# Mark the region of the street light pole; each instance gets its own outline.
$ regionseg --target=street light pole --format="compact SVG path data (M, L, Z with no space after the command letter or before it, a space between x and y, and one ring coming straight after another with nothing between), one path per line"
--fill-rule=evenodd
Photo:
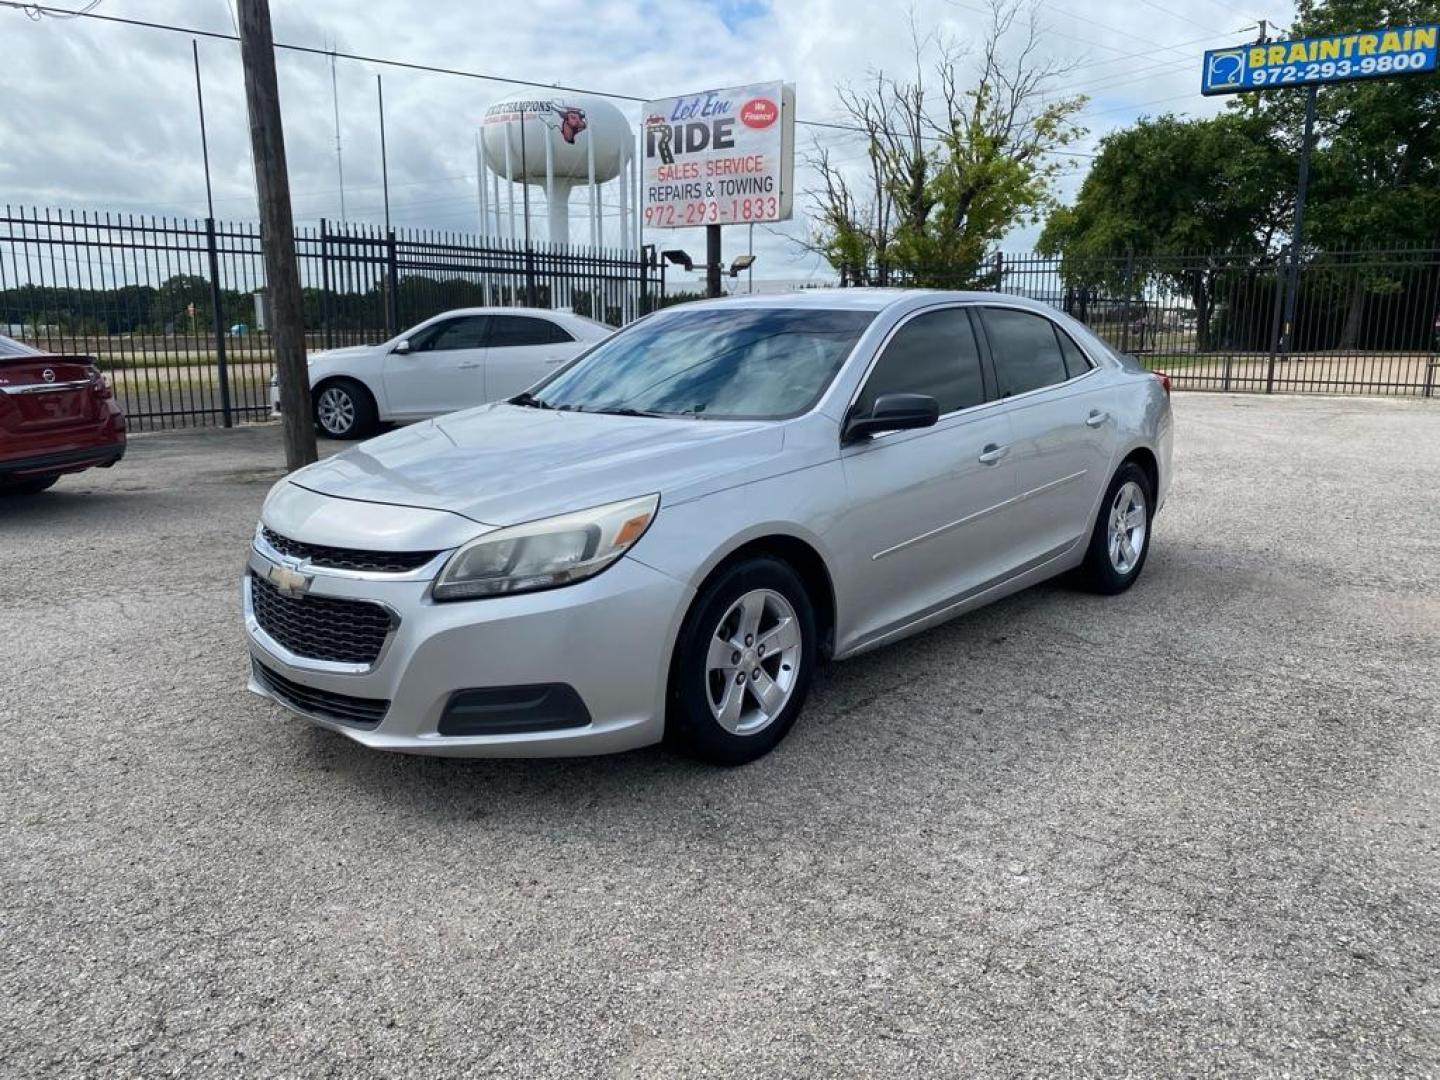
M707 297L716 298L722 296L721 277L721 226L717 224L706 225L706 267Z

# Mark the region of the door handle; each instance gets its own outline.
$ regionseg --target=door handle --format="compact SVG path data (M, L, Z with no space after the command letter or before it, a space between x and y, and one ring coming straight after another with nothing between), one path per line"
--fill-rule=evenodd
M481 368L482 364L478 362L465 362L456 366L461 370L474 369Z
M551 366L565 363L567 358L563 357L549 357L544 359L544 364Z
M986 445L978 457L978 462L989 465L997 463L1009 454L1011 448L1007 445L1003 446L992 443Z
M1087 417L1085 421L1086 425L1092 428L1098 428L1110 419L1108 412L1097 410L1092 410Z

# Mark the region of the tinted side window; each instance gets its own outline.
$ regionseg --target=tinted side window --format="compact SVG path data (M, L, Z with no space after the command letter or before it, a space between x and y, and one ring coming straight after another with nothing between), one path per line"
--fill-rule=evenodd
M984 312L985 325L990 341L1001 397L1010 396L1066 381L1068 375L1052 323L1042 316L1012 309L986 308Z
M920 315L903 324L887 345L873 368L857 403L860 412L868 413L879 396L904 392L930 395L937 400L941 414L983 403L985 395L977 346L969 318L964 309L951 308Z
M488 343L491 347L511 347L556 344L573 342L573 337L556 324L546 319L522 316L504 315L492 315L490 319L490 327Z
M1055 327L1056 336L1059 340L1068 376L1073 378L1089 370L1093 366L1071 337L1059 327Z
M483 316L468 316L450 320L429 328L412 339L412 349L419 351L437 351L478 348L483 347L487 317Z

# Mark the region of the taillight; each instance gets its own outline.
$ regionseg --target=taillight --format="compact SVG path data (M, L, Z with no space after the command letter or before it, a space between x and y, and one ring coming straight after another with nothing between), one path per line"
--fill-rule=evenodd
M92 366L86 370L91 382L93 391L100 399L109 399L113 397L113 391L108 382L98 368Z
M1171 393L1171 380L1168 374L1160 371L1156 371L1151 373L1160 383L1167 396Z

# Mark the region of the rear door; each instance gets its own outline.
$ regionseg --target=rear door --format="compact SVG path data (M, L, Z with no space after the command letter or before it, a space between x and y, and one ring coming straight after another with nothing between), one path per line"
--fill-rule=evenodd
M1021 499L1016 517L1016 542L1025 563L1042 561L1060 554L1087 536L1090 514L1108 482L1108 472L1116 450L1116 425L1105 404L1109 391L1098 370L1064 329L1043 314L1018 308L987 306L981 309L999 392L1006 405L1014 431L1014 454Z
M391 352L384 361L384 381L391 415L405 418L430 417L477 405L485 401L484 370L485 342L489 315L464 315L440 320L411 333L409 352Z
M485 396L490 401L512 397L531 386L578 353L585 346L568 331L557 323L541 316L497 313L491 315L485 356L486 372Z
M67 430L91 428L104 417L102 398L97 392L96 374L89 357L18 354L14 355L0 352L0 434L22 437L27 443L51 435L63 435Z
M901 392L921 393L937 398L942 415L933 427L882 434L842 448L841 457L849 493L849 508L836 523L837 551L848 552L844 576L854 584L850 638L837 644L843 649L880 639L1006 573L1011 561L1009 538L1016 480L1008 449L1011 439L1010 420L987 384L971 319L964 307L951 306L919 312L900 324L883 347L852 409L867 411L878 395Z

